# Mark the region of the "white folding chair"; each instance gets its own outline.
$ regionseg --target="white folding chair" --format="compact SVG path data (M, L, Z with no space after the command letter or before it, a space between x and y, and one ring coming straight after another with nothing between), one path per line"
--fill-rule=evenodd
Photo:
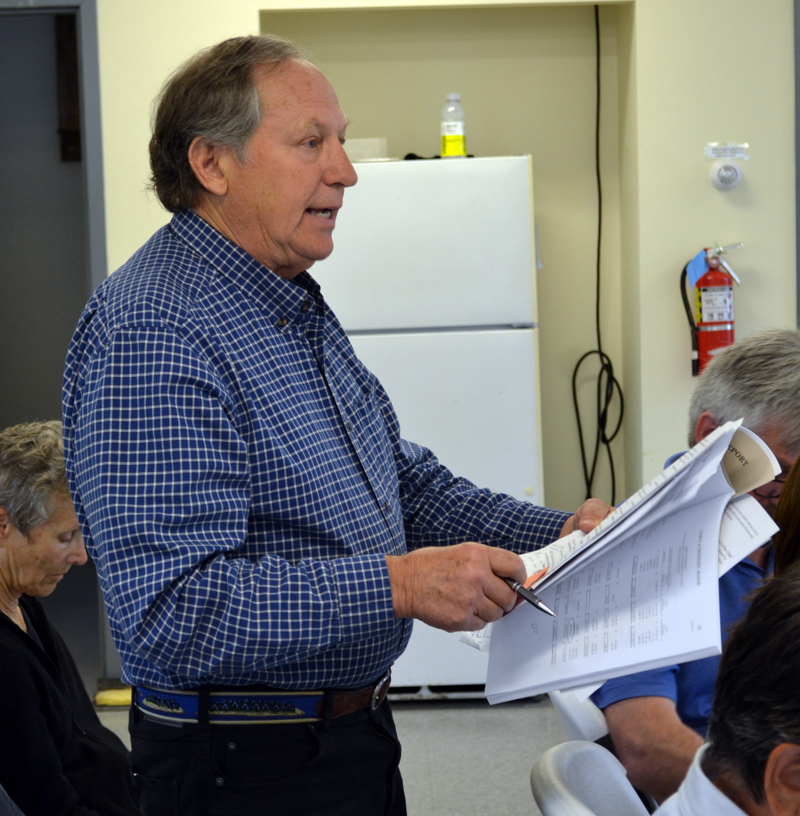
M609 733L605 718L601 710L589 699L583 701L579 700L573 692L551 691L549 696L567 734L568 740L584 740L593 742Z
M628 780L624 767L610 752L593 742L583 741L571 741L555 746L544 753L533 767L531 774L531 788L536 802L543 816L648 816L648 812Z

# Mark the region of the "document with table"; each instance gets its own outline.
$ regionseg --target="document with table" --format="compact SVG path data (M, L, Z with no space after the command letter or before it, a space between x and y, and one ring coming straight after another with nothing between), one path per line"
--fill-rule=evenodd
M724 424L627 500L589 534L575 533L523 557L530 576L547 567L547 572L530 586L557 615L554 620L525 603L493 625L486 691L490 704L546 692L597 683L616 676L720 653L718 576L766 541L777 529L769 517L746 492L773 479L780 469L770 450L738 422Z

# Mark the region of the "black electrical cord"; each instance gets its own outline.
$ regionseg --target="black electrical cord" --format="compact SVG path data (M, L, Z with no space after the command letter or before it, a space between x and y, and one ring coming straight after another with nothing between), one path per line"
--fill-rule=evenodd
M690 327L692 352L692 376L699 376L698 330L696 326L686 290L686 283L688 275L688 262L683 269L680 280L680 287L682 299Z
M600 311L602 212L603 207L600 162L600 42L599 8L596 4L594 10L596 49L596 99L595 154L598 207L598 221L596 267L596 296L595 313L597 348L583 354L575 366L572 379L572 394L580 444L582 465L587 498L591 498L601 445L605 448L609 463L611 479L611 505L616 504L616 482L614 461L610 445L621 429L624 410L624 399L620 384L614 376L612 362L602 349ZM596 355L599 359L600 367L597 378L596 410L597 428L590 468L586 451L577 395L577 379L580 368L584 361ZM608 433L609 413L615 393L619 398L619 414L617 423L612 432Z

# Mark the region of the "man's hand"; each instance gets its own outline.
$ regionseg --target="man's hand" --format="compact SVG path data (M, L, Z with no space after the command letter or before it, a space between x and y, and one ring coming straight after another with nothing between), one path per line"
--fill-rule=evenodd
M386 556L392 592L394 615L398 618L405 617L416 618L434 627L447 631L476 630L497 619L514 608L518 597L499 576L514 578L523 583L527 573L520 557L509 551L472 542L466 542L455 546L422 548L401 556Z
M601 521L612 512L615 508L598 499L593 498L585 501L579 508L575 514L569 517L564 524L559 537L563 537L577 530L587 533L591 531Z

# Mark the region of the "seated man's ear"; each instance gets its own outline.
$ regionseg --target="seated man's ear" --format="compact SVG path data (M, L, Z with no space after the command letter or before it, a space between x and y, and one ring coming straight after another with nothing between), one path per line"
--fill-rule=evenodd
M784 743L773 749L768 758L764 776L765 798L769 813L773 816L800 816L800 745L789 743Z
M695 427L695 444L699 443L717 428L718 424L712 413L709 411L705 411L699 417Z

